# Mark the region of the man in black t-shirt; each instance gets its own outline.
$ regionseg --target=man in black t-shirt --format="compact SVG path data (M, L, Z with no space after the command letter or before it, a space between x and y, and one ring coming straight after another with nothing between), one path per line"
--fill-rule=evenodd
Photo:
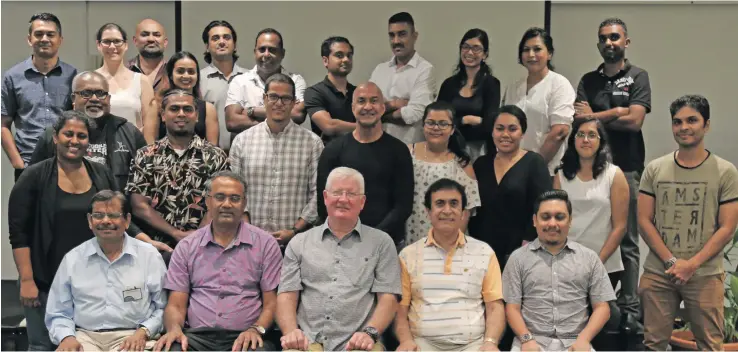
M618 18L608 18L600 24L598 34L598 48L604 61L597 69L584 75L579 83L575 105L575 119L597 118L606 125L613 157L613 163L621 168L628 180L630 191L630 199L627 230L621 244L622 258L625 270L621 278L621 291L618 298L618 304L624 312L636 319L640 317L639 301L637 293L639 270L639 240L637 220L637 198L640 176L644 168L645 150L643 136L641 129L646 115L651 109L651 92L649 78L646 71L631 64L625 57L625 50L630 42L626 24Z

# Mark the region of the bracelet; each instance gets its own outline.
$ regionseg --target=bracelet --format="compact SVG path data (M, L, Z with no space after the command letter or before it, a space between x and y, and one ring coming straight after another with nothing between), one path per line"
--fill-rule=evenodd
M495 345L498 345L498 340L494 338L490 337L486 338L484 340L485 343L489 342Z

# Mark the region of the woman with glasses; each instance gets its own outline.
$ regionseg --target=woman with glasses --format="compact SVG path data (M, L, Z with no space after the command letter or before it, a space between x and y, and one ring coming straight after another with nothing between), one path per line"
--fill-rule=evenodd
M608 141L604 126L598 119L577 119L573 125L573 133L569 136L567 148L559 168L554 178L554 188L566 190L572 203L571 225L568 238L587 247L598 253L608 272L614 289L624 269L619 246L625 234L629 202L629 187L623 172L612 163Z
M104 75L109 84L110 102L110 114L124 118L142 130L148 116L156 114L155 108L152 104L154 99L154 93L152 85L146 76L140 73L135 73L126 67L124 63L126 53L128 48L126 32L118 25L114 23L107 23L98 30L96 38L97 48L103 57L103 66L95 71Z
M472 162L484 153L485 141L489 140L489 121L499 107L500 101L500 81L493 76L490 68L485 61L488 57L489 51L489 42L487 34L484 30L475 28L468 31L464 34L459 45L460 50L458 63L453 76L446 79L441 86L437 100L450 103L456 111L455 123L467 144L467 150L471 157ZM495 148L491 148L493 153Z
M53 126L53 139L56 149L55 156L30 166L23 172L10 193L8 212L9 237L20 278L20 295L27 323L28 331L48 339L49 333L44 323L46 300L55 274L65 254L72 249L94 236L89 226L87 216L92 197L101 190L119 190L112 174L105 165L86 160L85 156L89 142L89 120L83 112L65 111Z
M195 134L211 143L211 144L218 147L219 137L219 125L216 108L213 104L202 99L200 88L200 73L199 64L194 55L186 51L181 51L172 56L166 64L165 68L168 79L163 82L163 88L158 91L162 94L156 98L156 105L159 106L164 95L171 89L182 89L192 93L195 98L195 103L198 116L198 120L195 126ZM159 113L150 116L153 120L145 122L144 137L149 144L166 136L166 129Z
M462 229L466 230L466 225L475 210L480 204L480 200L476 178L470 162L470 157L464 147L464 142L455 126L455 111L451 104L443 101L438 101L430 104L426 107L423 118L425 141L409 145L412 158L414 174L414 197L412 213L406 222L406 246L428 235L431 225L424 203L424 196L429 186L439 179L446 178L457 181L465 187L467 199L467 207L462 219Z
M551 178L545 163L541 155L521 148L521 141L527 129L527 115L518 107L514 105L501 106L498 113L491 121L493 126L492 138L498 153L483 155L472 165L478 180L481 203L476 215L469 224L470 233L476 238L486 242L493 248L503 269L509 255L527 241L533 241L537 236L532 217L534 201L542 193L551 189Z

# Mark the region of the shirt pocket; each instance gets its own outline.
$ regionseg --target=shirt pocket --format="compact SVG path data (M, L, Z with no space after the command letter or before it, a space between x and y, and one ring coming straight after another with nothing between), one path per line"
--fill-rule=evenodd
M486 267L482 267L482 264L470 259L464 259L460 266L460 272L462 280L460 280L462 284L462 291L470 298L481 298L482 285L486 271Z
M344 268L345 273L353 285L359 288L368 289L371 287L374 281L374 271L378 262L378 256L374 254L369 255L360 255L354 259L348 259L351 261Z

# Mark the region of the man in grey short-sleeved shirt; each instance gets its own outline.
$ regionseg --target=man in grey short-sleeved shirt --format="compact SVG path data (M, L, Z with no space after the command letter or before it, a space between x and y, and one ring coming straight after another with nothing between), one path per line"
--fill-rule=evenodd
M339 166L328 177L326 189L323 193L328 211L327 221L322 225L294 237L286 248L279 288L277 308L277 321L284 335L280 340L284 350L385 350L376 340L393 319L397 308L397 298L401 293L400 266L393 240L385 232L360 224L359 215L365 201L363 176L356 170Z
M610 314L608 302L616 299L604 265L595 252L567 238L570 224L571 204L564 190L545 191L535 203L533 219L538 235L537 239L513 252L508 261L503 274L503 295L506 302L506 312L508 323L517 336L511 350L534 350L557 351L571 349L580 351L592 349L590 342L608 321ZM591 303L592 315L587 311Z

